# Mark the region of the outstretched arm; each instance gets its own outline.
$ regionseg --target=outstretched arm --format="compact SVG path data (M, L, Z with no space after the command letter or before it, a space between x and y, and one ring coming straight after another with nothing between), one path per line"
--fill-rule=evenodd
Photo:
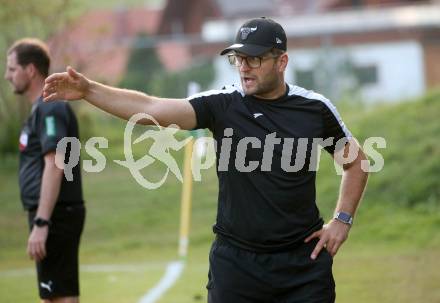
M163 127L173 123L184 129L193 129L196 125L196 118L195 113L190 103L185 99L173 99L153 97L137 91L117 88L109 86L90 80L70 67L68 67L66 72L53 74L46 79L45 85L43 91L43 96L45 101L62 100L75 100L84 99L95 106L109 113L124 119L129 120L134 114L141 113L146 113L150 115L160 123ZM144 124L152 124L153 122L149 120L141 120L140 122Z
M341 183L339 197L336 207L335 212L345 212L354 216L367 183L368 173L361 170L361 161L366 160L366 156L362 151L359 145L354 139L350 139L344 148L334 154L335 161L342 166L344 170ZM333 219L321 229L308 237L304 242L307 242L314 238L320 238L310 258L315 259L321 250L325 247L330 254L334 257L340 247L347 238L351 226L334 219ZM344 157L346 158L351 148L355 148L359 151L355 160L347 164L342 164L341 161Z

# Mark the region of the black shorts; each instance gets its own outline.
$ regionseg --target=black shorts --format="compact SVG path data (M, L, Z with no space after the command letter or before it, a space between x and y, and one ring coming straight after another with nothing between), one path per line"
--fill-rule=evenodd
M83 204L70 206L56 205L51 218L51 224L48 237L46 244L46 257L41 261L36 263L39 294L41 299L49 299L59 297L72 297L79 296L79 264L78 257L80 240L85 220L85 208ZM37 211L29 211L28 215L29 225L32 229L32 221Z
M209 259L210 268L208 276L209 280L207 286L209 303L309 303L329 303L335 301L335 285L332 273L333 259L324 248L315 261L309 258L318 240L302 244L288 252L266 253L256 253L233 246L224 240L217 237L211 248Z

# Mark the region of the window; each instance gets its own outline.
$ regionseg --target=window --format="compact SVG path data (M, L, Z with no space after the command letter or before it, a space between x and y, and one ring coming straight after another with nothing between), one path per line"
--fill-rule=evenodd
M317 88L314 86L316 85L314 77L314 72L311 70L295 70L295 77L297 85L308 89L313 89Z
M378 82L377 67L373 65L371 66L354 67L354 73L356 78L361 86L370 84L374 84Z

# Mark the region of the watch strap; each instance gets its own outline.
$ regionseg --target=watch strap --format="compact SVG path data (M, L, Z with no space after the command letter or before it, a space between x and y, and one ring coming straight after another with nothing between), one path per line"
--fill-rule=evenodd
M39 227L48 226L52 225L51 224L50 220L48 220L38 217L36 217L35 219L34 217L33 224Z

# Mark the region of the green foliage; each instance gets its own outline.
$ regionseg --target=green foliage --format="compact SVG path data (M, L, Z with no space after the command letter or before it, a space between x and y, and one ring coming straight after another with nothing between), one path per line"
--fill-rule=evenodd
M11 118L6 119L5 118L1 124L2 129L0 132L0 154L4 155L5 154L13 154L17 153L18 147L18 135L20 132L20 124L16 122L18 122L18 114L14 113Z
M120 86L126 88L146 92L151 92L151 82L162 69L162 65L159 60L157 55L155 49L151 47L152 43L149 40L148 36L144 33L138 35L132 48L129 61L127 65L127 71L123 80L121 81ZM147 47L143 47L144 44Z
M10 45L16 40L25 37L35 37L44 40L51 34L61 27L67 20L69 9L72 1L64 0L20 1L4 0L0 0L0 26L2 34L0 36L0 53L2 57L0 61L0 70L2 75L5 71L6 59L6 52ZM5 81L0 81L0 154L15 153L17 150L19 131L23 122L29 111L29 107L26 103L19 102L17 96L13 95L10 85Z
M126 73L120 84L121 87L142 91L149 94L163 97L176 98L181 98L186 96L188 83L192 81L198 83L204 90L214 80L215 72L211 61L203 60L199 64L191 66L183 70L176 72L167 72L162 64L159 60L153 43L146 34L140 34L133 45L128 64Z
M379 172L370 174L368 187L365 197L365 203L372 204L384 204L427 208L440 206L440 142L437 137L440 132L440 91L435 91L417 100L404 102L397 104L383 104L369 109L357 110L351 109L342 113L343 118L359 141L362 146L368 137L383 137L386 141L386 149L374 147L384 158L384 168ZM335 175L333 165L328 158L321 162L322 172L319 176L321 193L321 201L330 210L336 198L334 194L337 190L339 178Z
M90 10L97 9L113 9L118 8L116 9L127 8L134 8L144 6L150 6L148 5L159 7L163 6L166 0L123 0L125 1L117 0L97 0L93 1L85 0L76 0L80 9L84 9L85 8Z
M370 180L375 189L374 191L369 191L369 198L375 201L386 201L390 203L399 203L403 205L412 206L419 204L435 204L440 205L440 142L437 137L440 132L440 91L432 93L416 102L403 103L395 106L384 106L379 115L372 112L361 119L357 125L359 132L359 137L363 139L369 136L383 136L387 142L387 148L382 150L385 161L385 165L383 173L374 174Z
M383 136L387 142L387 149L377 149L384 156L385 168L378 173L371 173L366 195L357 215L348 240L339 251L334 261L334 272L337 285L338 302L440 302L438 283L440 278L439 265L440 239L439 158L440 144L437 138L439 133L440 93L434 92L419 100L397 104L389 104L361 110L350 108L342 110L344 120L362 144L369 136ZM83 173L84 192L87 203L87 219L81 246L81 265L81 280L82 302L135 302L149 289L158 283L164 272L167 262L176 258L180 207L181 183L171 176L158 190L146 190L137 184L127 169L111 163L113 159L123 159L122 145L125 122L115 119L111 122L101 113L92 119L92 126L109 139L109 149L104 151L108 157L107 167L100 173ZM0 252L0 301L27 302L37 298L34 275L18 272L16 268L29 268L29 272L34 273L33 265L25 255L26 238L28 234L25 216L18 201L16 161L0 169L0 200L3 208L0 214ZM159 302L186 302L205 301L209 246L213 237L211 226L215 220L218 185L215 168L202 172L202 182L194 182L192 205L190 244L188 262L181 278ZM340 178L336 173L330 157L323 152L317 183L318 203L325 219L329 219L336 203ZM163 168L151 165L141 173L150 180L163 174ZM128 270L94 270L90 264L128 265ZM180 150L175 156L181 168L182 154ZM136 150L135 159L145 154L143 150Z
M310 68L304 69L296 67L294 71L295 75L295 80L298 85L318 92L328 97L332 100L338 100L338 102L346 100L349 102L359 102L354 100L362 100L360 90L363 84L369 82L371 75L363 73L360 69L356 67L350 55L345 51L338 51L328 47L323 47L317 54Z
M181 98L187 96L187 91L188 83L192 81L198 83L202 90L206 89L214 79L215 71L211 61L205 61L198 65L192 66L182 71L174 73L165 73L158 77L154 78L152 84L151 83L152 90L151 92L155 95L172 98Z

